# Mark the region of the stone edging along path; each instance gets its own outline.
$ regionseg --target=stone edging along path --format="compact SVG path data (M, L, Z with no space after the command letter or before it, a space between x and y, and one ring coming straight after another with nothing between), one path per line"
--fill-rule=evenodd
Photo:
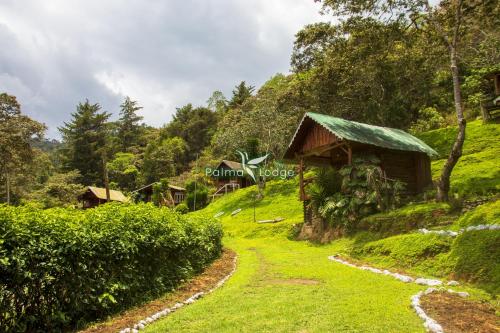
M439 288L439 289L431 287L444 285L441 280L420 278L415 279L409 276L397 273L394 273L387 270L382 270L365 265L361 266L355 265L347 261L338 258L336 254L328 257L328 259L351 267L374 272L372 273L387 275L406 283L412 282L421 285L431 286L426 291L422 291L411 297L411 304L417 314L424 322L424 327L429 331L435 333L444 333L442 326L429 316L425 312L420 305L420 299L423 295L427 295L433 292L445 290L450 293L454 293L461 297L467 297L470 295L466 292L457 292L450 289ZM451 281L446 284L449 286L456 286L460 284L456 281Z
M462 233L470 231L487 230L500 230L500 225L496 224L493 224L489 225L482 225L470 226L466 228L460 229L459 231L443 230L430 230L423 228L424 229L419 229L418 232L424 234L437 234L446 236L455 237Z
M211 293L223 285L234 273L236 269L237 257L236 254L233 259L233 267L231 271L224 277L211 289L206 292L200 292L196 293L182 302L177 303L173 306L169 308L166 308L140 321L133 326L120 330L119 333L136 333L140 330L144 329L148 325L174 312L185 305L191 304L205 295Z

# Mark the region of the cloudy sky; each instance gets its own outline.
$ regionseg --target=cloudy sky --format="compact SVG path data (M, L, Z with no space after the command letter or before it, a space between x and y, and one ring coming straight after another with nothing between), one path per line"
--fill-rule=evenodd
M92 102L99 102L104 110L117 114L119 105L125 96L138 100L143 107L142 114L149 125L160 126L170 120L175 108L190 102L202 106L214 90L220 90L229 97L232 89L242 79L257 87L277 72L287 73L295 33L306 24L329 19L319 14L320 6L312 0L108 0L1 0L0 5L0 91L17 96L23 111L48 126L48 138L60 137L56 128L69 119L77 103L87 98Z

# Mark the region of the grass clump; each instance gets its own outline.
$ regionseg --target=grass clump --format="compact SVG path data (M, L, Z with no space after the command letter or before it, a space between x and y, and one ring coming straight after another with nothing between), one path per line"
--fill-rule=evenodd
M478 225L495 224L500 224L500 199L490 203L483 204L461 216L453 226L457 228L462 228L470 226Z
M452 241L449 237L445 237L434 234L421 234L416 233L410 234L394 236L368 243L364 246L356 251L358 256L379 257L386 257L388 261L393 263L402 267L413 267L430 258L433 258L440 254L448 252L452 246Z
M454 264L453 271L456 278L476 283L494 295L498 295L500 292L500 231L496 230L492 231L472 231L461 234L454 242L449 255L449 261Z
M384 235L394 235L408 232L415 229L433 226L447 223L455 217L449 215L451 208L449 204L445 203L440 203L430 202L426 203L410 204L400 208L387 212L375 214L362 219L358 226L358 230L361 230L380 233Z

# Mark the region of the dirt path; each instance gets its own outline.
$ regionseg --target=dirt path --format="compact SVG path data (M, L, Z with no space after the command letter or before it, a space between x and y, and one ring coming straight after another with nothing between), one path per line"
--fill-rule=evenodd
M198 292L205 292L212 288L233 269L233 260L236 254L232 250L224 249L221 257L215 261L201 274L195 277L186 283L181 285L175 292L167 294L163 297L145 304L136 308L131 309L113 317L105 322L97 324L80 332L83 333L115 333L126 327L130 327L139 321L161 310L174 305L175 303L184 301L187 298Z

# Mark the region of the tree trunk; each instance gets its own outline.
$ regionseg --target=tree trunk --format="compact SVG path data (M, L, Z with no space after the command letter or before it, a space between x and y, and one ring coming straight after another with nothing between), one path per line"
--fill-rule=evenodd
M458 132L451 151L443 167L440 178L437 183L437 201L448 201L449 197L450 181L450 177L454 167L458 161L462 154L463 143L465 139L466 121L463 114L463 109L460 84L457 63L457 57L456 46L451 45L450 48L450 55L451 69L453 81L453 86L455 106L458 124Z
M7 205L10 205L10 182L9 175L8 171L5 172L6 188L6 201Z

